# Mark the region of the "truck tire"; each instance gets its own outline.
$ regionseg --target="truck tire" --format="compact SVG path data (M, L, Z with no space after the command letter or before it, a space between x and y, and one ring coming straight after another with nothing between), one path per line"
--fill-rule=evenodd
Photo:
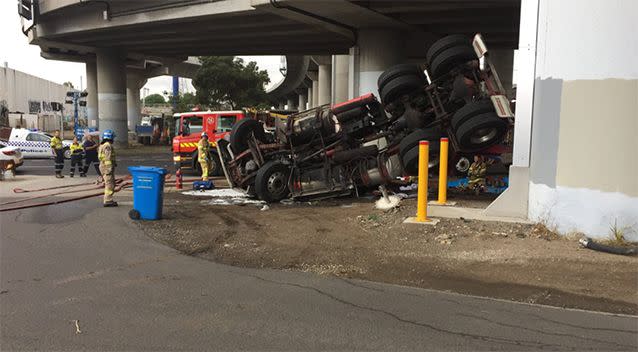
M386 84L398 77L408 75L413 75L422 78L425 82L425 75L423 71L417 66L412 64L400 64L391 67L384 71L379 77L377 82L378 90L381 91Z
M71 159L71 152L69 148L65 148L64 151L64 158L67 159Z
M401 160L403 164L405 174L412 176L418 176L419 150L419 145L416 145L406 152L402 156ZM429 149L429 156L428 169L431 169L439 165L440 159L440 144L430 144Z
M490 99L485 99L478 101L469 103L465 105L455 112L451 120L451 126L454 131L464 122L468 119L474 116L490 112L495 112L494 106Z
M432 59L432 62L429 67L429 72L432 79L437 79L448 73L455 67L466 62L478 59L471 45L466 46L455 46L442 51Z
M230 138L230 144L234 153L239 154L248 149L248 138L253 134L260 141L266 141L266 135L262 125L259 121L246 118L241 120L234 125L231 131Z
M259 199L269 203L278 202L287 197L290 193L288 182L290 174L290 169L282 163L278 161L269 161L262 166L257 172L255 179L255 192Z
M442 130L438 127L433 127L426 129L418 129L412 132L402 139L399 145L399 153L401 157L406 153L415 147L418 147L419 141L426 140L430 142L430 149L434 148L433 146L439 147L439 141L443 134Z
M452 47L459 46L471 46L471 40L467 36L463 35L450 35L442 38L433 43L429 48L426 53L426 61L428 64L432 64L432 59L443 51Z
M458 127L455 132L455 136L462 151L470 152L477 151L487 148L500 142L507 132L508 122L504 119L498 117L495 112L490 112L476 115L469 118Z
M403 95L409 94L424 88L425 86L425 79L415 75L403 75L395 78L386 84L380 92L380 96L383 104L389 104L393 102Z

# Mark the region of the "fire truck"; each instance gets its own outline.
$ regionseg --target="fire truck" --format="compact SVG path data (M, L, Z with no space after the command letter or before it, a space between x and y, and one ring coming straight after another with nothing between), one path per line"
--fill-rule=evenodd
M222 175L222 169L220 160L215 147L218 140L223 138L230 133L234 124L247 117L243 111L199 111L174 114L176 136L172 139L172 144L173 160L176 167L184 169L191 169L198 173L202 173L198 161L198 155L197 144L201 137L201 133L205 132L208 134L211 147L211 175Z

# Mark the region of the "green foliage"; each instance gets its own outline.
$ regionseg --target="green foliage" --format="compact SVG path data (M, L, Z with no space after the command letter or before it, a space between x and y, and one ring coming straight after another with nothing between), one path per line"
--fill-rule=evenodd
M146 105L153 105L162 104L166 104L166 101L164 97L160 94L151 94L144 99Z
M267 71L258 69L256 62L245 63L242 59L226 56L213 56L209 57L200 57L201 66L192 84L197 90L197 102L212 109L228 108L233 109L248 107L260 107L269 105L264 87L270 81Z
M197 105L197 101L196 96L192 93L184 93L186 94L175 96L169 96L168 99L170 104L173 105L174 102L176 102L176 106L174 110L175 113L182 112L190 111L194 107Z

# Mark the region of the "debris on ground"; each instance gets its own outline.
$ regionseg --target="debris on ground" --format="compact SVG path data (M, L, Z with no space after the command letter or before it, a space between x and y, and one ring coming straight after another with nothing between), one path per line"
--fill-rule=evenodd
M180 206L165 208L163 220L135 224L141 227L147 235L182 252L225 264L248 267L306 271L338 277L361 279L507 299L525 302L532 300L540 304L631 314L638 314L638 267L636 257L605 254L581 249L572 239L557 235L541 225L481 221L456 218L442 218L436 227L414 227L403 224L403 218L415 215L416 199L404 199L400 207L385 212L374 208L374 200L346 198L316 201L310 206L305 202L288 202L269 204L269 211L259 211L263 207L212 206L205 212L201 211L201 198L171 193L166 195L166 201L180 201Z

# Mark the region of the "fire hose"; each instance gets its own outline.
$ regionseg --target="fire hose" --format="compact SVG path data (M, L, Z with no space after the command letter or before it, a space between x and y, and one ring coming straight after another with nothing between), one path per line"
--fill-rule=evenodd
M59 192L45 194L27 198L1 203L0 206L16 204L63 194L86 192L96 189L100 189L99 192L58 200L54 200L32 204L19 205L7 208L0 209L0 212L4 212L23 209L32 208L65 203L99 196L104 194L103 187L103 183L88 182L77 184L51 187L36 189L30 189L14 188L13 193L34 193L52 190L73 188L90 185L94 185L94 187L71 190L67 190ZM133 185L130 175L115 180L116 186L113 192L118 192ZM170 180L172 174L167 174L165 178L165 184L174 184L177 180ZM181 182L190 183L201 179L197 178L185 179Z
M612 246L599 243L595 242L589 238L584 238L579 240L579 243L585 248L608 253L624 255L634 255L638 254L638 247L634 246L635 247L630 247Z

